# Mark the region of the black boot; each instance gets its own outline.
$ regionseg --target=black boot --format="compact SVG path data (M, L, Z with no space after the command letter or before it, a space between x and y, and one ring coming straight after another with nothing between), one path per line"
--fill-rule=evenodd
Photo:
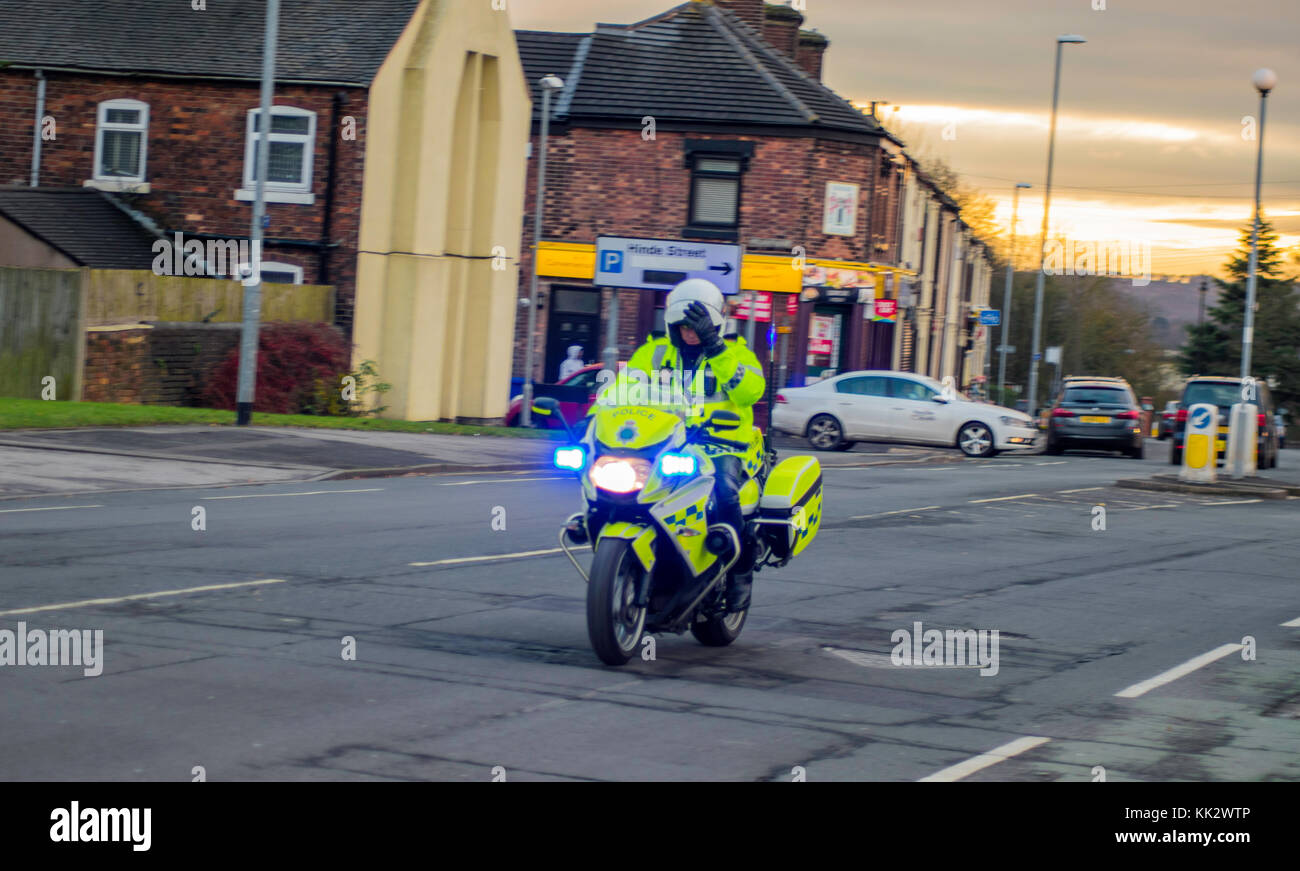
M733 614L749 608L751 598L752 570L741 573L733 571L728 582L726 601L727 610Z

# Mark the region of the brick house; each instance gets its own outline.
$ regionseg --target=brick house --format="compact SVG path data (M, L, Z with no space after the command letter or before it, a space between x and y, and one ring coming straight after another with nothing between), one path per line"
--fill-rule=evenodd
M477 0L283 0L279 20L262 263L263 280L335 286L333 322L357 344L355 360L378 360L381 377L395 386L387 398L390 414L415 419L495 419L504 414L506 397L478 382L508 375L509 348L481 341L468 348L442 330L476 302L491 320L481 328L504 336L513 326L517 262L513 245L522 195L528 100L507 15ZM38 7L25 0L0 0L0 185L97 189L156 237L209 241L249 240L266 3L256 0L222 0L200 4L162 0L52 0ZM25 243L25 256L62 264L57 251L42 252L25 229L0 227ZM504 255L492 256L503 238L512 242Z
M587 361L601 360L610 315L612 291L592 285L594 241L600 235L729 242L744 246L741 289L769 294L776 341L777 384L801 384L828 371L891 365L895 323L875 318L875 297L895 299L904 270L899 252L904 157L900 141L819 81L827 39L802 28L798 11L756 0L692 0L634 25L598 25L594 34L518 31L516 37L531 88L547 73L561 76L565 86L552 100L536 343L538 380L553 381L566 345L582 344ZM618 290L617 344L623 360L651 331L662 327L663 291ZM520 296L527 296L533 237L531 220L524 221ZM515 372L523 373L525 318L516 327ZM532 216L536 186L536 160L530 160L525 216ZM766 361L768 320L753 329L755 351ZM537 154L541 96L534 90L533 154ZM840 198L835 215L827 206L828 190Z

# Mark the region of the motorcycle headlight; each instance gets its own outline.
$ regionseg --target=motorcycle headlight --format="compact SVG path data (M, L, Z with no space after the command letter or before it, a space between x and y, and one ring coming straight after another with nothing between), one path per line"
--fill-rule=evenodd
M642 489L651 472L651 463L646 459L630 457L602 456L594 462L589 473L590 480L599 489L614 493L627 494Z

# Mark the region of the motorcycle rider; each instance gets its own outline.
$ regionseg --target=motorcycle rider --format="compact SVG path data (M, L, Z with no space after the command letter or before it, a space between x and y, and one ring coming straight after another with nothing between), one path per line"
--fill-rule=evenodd
M741 425L725 437L748 444L753 434L753 406L763 395L766 385L760 362L741 337L721 334L725 321L725 299L720 289L708 280L695 278L683 281L673 288L666 299L665 320L668 336L651 337L631 356L627 370L640 370L647 378L656 379L662 369L671 369L689 394L699 399L696 406L705 417L719 410L731 411L741 417ZM732 582L727 591L727 610L739 611L749 606L752 579L753 547L746 539L738 492L745 479L741 457L743 452L714 448L709 453L716 467L715 488L719 520L735 529L743 550L732 570Z

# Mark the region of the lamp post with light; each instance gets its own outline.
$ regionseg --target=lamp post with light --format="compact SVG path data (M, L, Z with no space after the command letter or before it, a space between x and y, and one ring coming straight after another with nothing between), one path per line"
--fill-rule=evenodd
M555 75L546 75L539 80L542 97L540 140L534 222L534 249L532 262L527 331L525 339L525 360L521 422L524 427L531 426L532 421L534 352L541 235L546 175L546 165L551 97L554 92L564 87L564 81Z
M1037 406L1038 360L1040 347L1046 244L1049 216L1057 113L1061 65L1062 46L1066 44L1083 44L1087 39L1078 35L1063 35L1057 37L1056 46L1054 85L1049 138L1049 145L1041 235L1040 253L1036 283L1028 400L1028 410L1031 417L1036 416Z
M1247 295L1243 326L1241 375L1243 379L1250 376L1253 341L1254 312L1256 296L1258 253L1258 239L1261 221L1260 214L1262 159L1266 105L1266 99L1277 81L1277 76L1272 70L1264 68L1256 71L1252 81L1260 96L1257 154L1254 195L1254 210L1247 282Z
M1000 337L1001 341L999 351L1000 357L998 379L998 402L1004 403L1004 388L1006 367L1007 341L1009 334L1009 320L1018 224L1018 200L1020 190L1032 188L1030 184L1017 182L1013 194L1013 208L1011 238L1005 281L1003 309L1001 317Z

